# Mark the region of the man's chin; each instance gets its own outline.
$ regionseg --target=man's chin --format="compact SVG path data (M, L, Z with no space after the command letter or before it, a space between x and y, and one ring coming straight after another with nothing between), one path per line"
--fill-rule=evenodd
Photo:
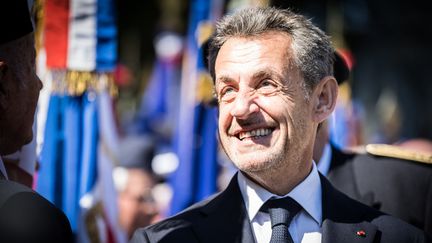
M15 144L9 143L9 144L2 146L0 151L0 155L3 156L9 155L14 153L18 151L18 150L22 147L17 145L19 144Z
M1 147L1 155L7 155L12 154L20 150L23 146L28 144L32 141L33 137L33 133L31 131L31 133L24 137L18 140L10 140L6 142L8 143Z
M21 147L30 143L33 139L33 133L31 132L26 138L21 146Z
M240 162L234 163L239 169L240 170L249 173L256 173L262 171L264 171L271 167L271 162L270 162L267 160L256 160L256 157L253 161L253 159L246 159L242 160L245 162Z

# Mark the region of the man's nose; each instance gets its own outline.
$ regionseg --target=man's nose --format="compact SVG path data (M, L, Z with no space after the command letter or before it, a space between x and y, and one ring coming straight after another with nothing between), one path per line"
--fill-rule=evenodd
M239 92L236 97L234 101L232 111L231 109L231 114L232 116L240 119L245 118L246 118L251 114L259 111L259 107L256 102L256 97L253 92Z

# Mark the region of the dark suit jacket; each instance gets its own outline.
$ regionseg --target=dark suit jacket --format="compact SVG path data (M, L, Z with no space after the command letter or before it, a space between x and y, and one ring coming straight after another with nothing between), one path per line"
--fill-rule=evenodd
M131 242L211 242L217 243L224 242L254 242L254 238L241 193L235 175L226 189L213 198L196 204L175 216L143 229L136 230ZM355 242L424 242L424 236L422 232L414 227L402 221L377 211L351 199L335 189L325 178L321 176L323 199L322 243ZM366 234L362 237L357 235L358 230L364 230Z
M432 165L424 163L413 161L381 156L375 156L371 154L356 154L344 152L332 146L332 157L331 166L328 174L328 178L335 187L349 196L363 203L399 218L419 228L432 235Z
M30 189L22 185L12 181L0 180L0 242L10 243L57 242L66 243L74 241L69 221L62 211L58 209L46 199Z

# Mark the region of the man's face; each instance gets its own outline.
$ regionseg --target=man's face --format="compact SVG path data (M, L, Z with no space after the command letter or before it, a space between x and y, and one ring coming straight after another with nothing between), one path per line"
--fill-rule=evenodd
M310 154L315 130L311 117L312 107L305 97L307 93L303 87L303 79L298 68L289 62L291 54L290 39L287 35L277 32L269 32L257 38L231 38L222 46L218 54L215 65L216 81L215 79L216 92L219 102L219 132L221 143L228 156L241 171L252 173L258 173L268 171L289 171L295 173L306 168L302 160L306 154Z
M152 189L154 186L154 180L146 173L139 169L129 169L128 181L124 191L120 192L118 200L119 212L119 218L120 224L130 237L131 237L135 230L141 227L145 227L153 223L158 213L158 208L152 194Z
M31 141L33 136L32 127L39 94L42 87L42 83L36 74L35 67L35 54L33 38L33 34L30 34L16 41L20 44L13 48L12 43L7 43L8 46L2 50L5 54L4 63L7 63L7 68L2 70L0 84L2 88L0 109L1 113L0 124L0 155L12 153Z

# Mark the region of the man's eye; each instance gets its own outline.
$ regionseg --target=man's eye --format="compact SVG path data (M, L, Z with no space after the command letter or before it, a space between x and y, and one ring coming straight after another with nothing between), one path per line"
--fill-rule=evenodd
M268 79L261 81L259 85L261 87L272 86L276 87L276 84L272 81Z
M261 82L261 86L268 86L273 84L269 81L269 80L265 80Z
M257 87L260 93L267 94L269 94L278 90L278 86L274 81L266 79L259 83L258 87Z
M231 99L235 96L236 91L233 87L227 86L228 87L224 87L220 92L219 97L221 101L227 101Z
M235 90L231 87L227 87L223 89L221 93L224 94L226 94L234 91Z

